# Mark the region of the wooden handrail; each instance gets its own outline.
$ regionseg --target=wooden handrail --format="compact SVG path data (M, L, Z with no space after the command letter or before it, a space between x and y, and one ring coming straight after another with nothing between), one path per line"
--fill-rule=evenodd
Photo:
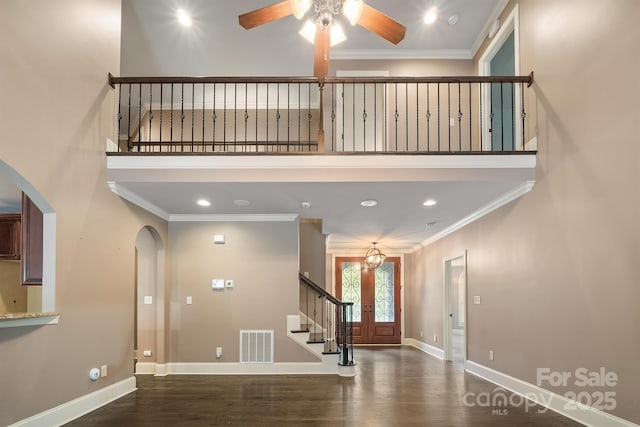
M303 274L299 272L299 279L302 281L308 286L324 297L331 302L337 305L342 305L346 304L336 298Z
M521 76L449 76L413 77L327 77L320 79L313 77L178 77L174 76L164 77L116 77L109 74L109 83L113 88L117 84L191 84L242 83L284 84L288 83L297 84L310 84L314 83L322 84L357 83L473 83L526 83L530 87L534 81L534 75L532 71L529 75Z

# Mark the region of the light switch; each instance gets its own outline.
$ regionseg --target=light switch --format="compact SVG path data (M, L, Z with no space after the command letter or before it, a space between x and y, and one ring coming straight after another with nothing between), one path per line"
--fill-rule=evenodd
M224 289L224 279L213 279L212 282L212 289Z
M144 304L147 305L151 305L153 300L152 296L144 296Z
M144 350L143 352L143 356L147 357L151 357L152 355L152 351L150 350Z
M187 296L186 299L186 304L188 305L192 305L192 296Z
M473 300L475 305L477 305L481 304L481 297L479 296L474 296L474 300Z
M214 235L214 244L224 244L225 242L225 236L223 235Z

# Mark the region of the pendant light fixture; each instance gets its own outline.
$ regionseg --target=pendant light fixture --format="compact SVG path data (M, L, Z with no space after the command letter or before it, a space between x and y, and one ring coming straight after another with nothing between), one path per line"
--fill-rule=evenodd
M384 261L386 257L376 246L377 242L372 242L372 247L368 249L365 255L364 259L364 263L367 268L372 270L378 268Z

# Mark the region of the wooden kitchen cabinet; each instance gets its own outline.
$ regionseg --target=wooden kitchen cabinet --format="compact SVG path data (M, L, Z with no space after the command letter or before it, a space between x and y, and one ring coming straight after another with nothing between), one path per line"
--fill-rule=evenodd
M22 285L42 285L43 243L43 214L31 200L23 193L22 199L21 238L21 243Z
M20 259L21 251L21 214L0 214L0 259Z

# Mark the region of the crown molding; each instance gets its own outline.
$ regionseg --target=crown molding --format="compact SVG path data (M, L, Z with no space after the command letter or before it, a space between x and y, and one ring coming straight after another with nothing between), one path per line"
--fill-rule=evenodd
M173 214L168 217L169 222L290 222L294 221L298 218L298 214Z
M468 60L472 59L474 55L472 51L467 49L373 49L334 49L331 54L333 60L386 60L393 59L397 60L408 59L449 59Z
M509 2L509 0L499 0L496 6L489 17L487 21L478 35L472 46L470 50L471 58L475 57L483 43L488 36L489 29L495 20L499 18Z
M112 192L116 194L122 198L138 206L163 219L168 221L170 216L169 213L157 206L149 202L136 194L125 188L113 181L106 182L107 183Z

